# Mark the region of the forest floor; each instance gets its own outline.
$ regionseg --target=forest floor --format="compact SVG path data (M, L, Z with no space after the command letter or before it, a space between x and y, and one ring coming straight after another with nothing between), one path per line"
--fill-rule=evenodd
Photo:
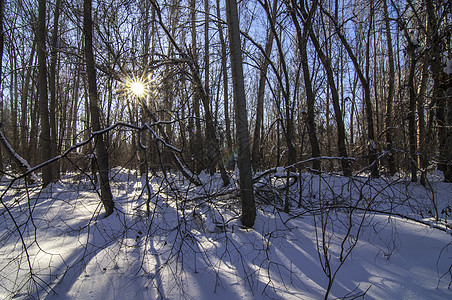
M427 188L404 177L373 179L364 176L349 178L333 175L295 174L289 189L285 189L285 173L278 169L255 184L256 190L257 218L253 229L242 228L240 221L240 202L237 196L236 182L222 188L220 176L201 175L202 187L190 186L178 173L150 177L148 191L145 181L133 171L115 168L112 172L112 189L115 201L115 212L105 219L97 193L88 177L70 174L44 189L17 181L10 188L7 178L2 179L0 189L2 204L0 211L0 299L7 299L217 299L322 299L329 288L329 298L355 297L363 295L367 299L452 299L452 231L448 222L452 214L452 184L442 183L439 173L430 174ZM286 195L290 201L290 212L283 212Z

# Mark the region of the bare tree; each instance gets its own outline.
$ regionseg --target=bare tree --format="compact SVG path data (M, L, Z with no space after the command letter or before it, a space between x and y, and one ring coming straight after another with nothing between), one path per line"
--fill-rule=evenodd
M51 143L48 102L47 83L46 52L46 23L45 25L46 17L46 0L38 0L38 19L36 31L38 62L39 73L38 78L39 82L38 86L39 98L39 106L41 122L40 146L41 158L42 161L48 161L51 157ZM42 170L42 175L43 185L46 186L53 180L52 169L52 165L46 165Z
M432 100L435 105L436 120L438 128L438 133L440 160L439 168L445 173L445 182L452 182L452 165L450 161L452 151L449 146L452 144L452 133L449 116L451 112L450 96L446 93L450 85L442 69L441 62L443 43L444 30L441 23L447 14L443 13L443 10L439 10L435 7L441 7L432 0L426 0L425 3L427 18L427 30L428 56L431 75L433 80L432 95Z
M51 143L51 157L55 157L57 154L57 147L58 137L56 121L56 113L57 97L56 80L56 76L58 49L58 40L59 20L60 12L61 0L56 0L55 6L53 31L51 39L50 64L50 72L49 83L50 95L49 118L50 127ZM58 161L52 164L52 175L54 179L58 179L60 176L60 172L59 168L60 162Z
M346 138L345 127L342 115L343 113L340 106L340 98L331 62L331 58L325 54L313 30L311 21L317 8L317 1L314 2L308 12L305 7L300 7L301 14L305 20L304 23L303 39L307 39L308 34L323 65L327 74L328 85L330 89L337 126L337 141L339 153L344 159L341 159L342 169L345 176L351 176L351 171L348 159L347 161L348 154L346 146ZM306 74L310 79L309 72ZM308 107L308 116L309 114L309 105ZM307 60L307 54L305 54ZM306 82L306 75L305 79Z
M229 114L229 90L227 60L227 52L226 45L224 37L223 29L223 25L221 22L217 22L219 39L220 39L221 53L221 65L223 81L224 114L225 122L225 130L227 145L229 150L233 149L232 148L231 128L231 124ZM220 0L216 0L217 19L221 19L220 8Z
M383 0L384 17L385 27L386 39L388 54L389 71L388 78L388 87L386 103L386 109L384 122L385 126L385 139L386 149L389 153L388 158L388 164L389 172L391 176L395 174L397 169L396 168L393 150L392 126L391 122L392 120L394 95L395 75L394 60L393 47L390 24L389 20L390 20L388 9L387 0Z
M84 0L83 29L85 40L85 48L86 69L88 80L89 106L91 117L92 130L97 131L101 130L100 123L100 115L98 103L96 72L93 51L93 42L92 9L92 4L91 0ZM106 212L106 217L113 213L114 205L113 198L110 187L109 178L109 167L108 156L103 137L102 135L96 135L95 139L96 155L100 179L101 199Z
M315 95L313 90L307 52L308 46L307 44L308 40L308 35L312 30L311 25L313 14L315 11L316 2L311 10L307 14L304 7L299 7L295 1L291 1L291 5L289 9L292 19L296 29L297 35L298 48L300 53L303 75L305 87L307 111L306 116L306 122L309 140L311 147L311 152L313 157L320 157L320 150L315 121ZM299 10L303 10L304 25L302 30L297 17ZM319 160L313 160L313 169L321 171L321 166Z
M242 208L242 213L241 220L243 225L247 227L253 227L256 216L256 209L254 199L254 195L251 168L249 139L247 113L243 74L241 42L237 6L236 0L225 0L226 4L226 12L228 28L230 54L233 85L233 91L236 120L236 137L239 149L238 154L238 164L240 180L240 189Z
M376 144L374 126L373 110L370 91L369 78L363 70L354 52L342 30L342 29L337 19L333 16L322 6L321 7L323 12L329 17L333 24L336 33L347 52L353 64L361 84L363 90L364 102L366 110L367 131L369 160L368 158L371 176L375 178L379 177L378 162L377 157L378 159ZM373 10L371 7L371 11L369 16L372 21L373 18ZM368 40L368 48L370 42ZM365 53L369 53L368 49ZM373 4L370 5L373 7Z
M36 42L34 39L32 46L31 51L27 65L27 69L25 73L25 77L23 78L23 82L21 94L21 106L20 129L20 144L19 149L22 155L28 158L28 154L27 150L28 144L29 129L27 125L27 118L28 104L32 102L28 100L29 95L30 83L33 69L32 66L33 62L35 59L36 46Z
M411 175L411 181L416 182L417 180L417 138L416 134L417 129L416 124L416 102L417 98L414 81L416 65L417 60L416 57L416 47L412 40L407 30L405 30L407 37L407 45L406 50L408 57L408 70L409 68L407 82L409 104L408 119L409 150L410 155Z

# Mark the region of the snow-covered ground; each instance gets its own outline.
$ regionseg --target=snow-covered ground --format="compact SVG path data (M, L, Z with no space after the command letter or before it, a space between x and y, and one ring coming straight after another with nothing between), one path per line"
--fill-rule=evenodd
M452 185L441 182L440 176L430 176L430 186L426 188L403 178L371 179L364 177L345 178L340 176L303 174L286 192L284 174L278 170L256 182L257 219L253 229L245 229L240 224L240 202L236 195L234 185L222 189L220 177L201 176L203 187L192 187L177 174L150 178L150 195L140 177L131 171L117 169L112 172L112 186L116 208L113 214L105 219L98 195L88 178L80 175L70 175L43 190L18 181L9 189L6 178L1 182L0 235L0 299L48 298L52 299L322 299L330 285L329 298L355 297L364 293L367 299L451 299L452 238L447 218L452 215ZM291 197L291 208L288 214L281 210L287 194ZM439 222L433 219L438 210Z

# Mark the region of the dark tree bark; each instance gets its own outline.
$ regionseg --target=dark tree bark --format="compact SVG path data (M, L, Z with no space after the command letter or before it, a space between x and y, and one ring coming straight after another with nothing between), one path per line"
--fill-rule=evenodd
M27 119L28 105L31 105L31 101L29 101L29 91L32 72L32 67L34 59L35 59L36 41L33 41L33 43L29 59L27 65L27 69L25 73L24 81L21 94L21 106L20 129L20 143L19 150L22 156L28 159L27 153L28 143L28 132L29 134L27 123Z
M416 129L417 131L416 122L416 103L417 97L415 89L414 80L416 64L415 51L415 46L413 45L409 36L407 36L408 41L407 52L409 60L408 82L407 82L409 102L408 121L409 150L410 158L411 182L417 182L417 140Z
M242 208L242 213L241 220L243 225L247 227L253 227L256 216L256 210L254 196L251 168L249 139L247 114L245 94L243 73L241 44L237 5L236 0L225 0L226 4L226 10L228 29L232 76L234 101L236 120L236 136L239 148L238 153L238 164L240 180L240 188Z
M206 125L206 135L208 138L208 146L206 150L207 163L206 165L209 172L212 176L215 173L218 160L220 157L220 148L216 137L215 128L215 123L213 117L210 113L212 110L211 104L212 100L210 90L210 53L209 49L210 45L209 38L209 21L210 23L209 11L210 9L209 0L204 0L204 57L204 93L206 98L209 99L207 106L210 106L207 108L205 108L206 116L210 114L209 120L210 118L213 126ZM204 108L206 104L203 102ZM213 129L213 132L210 131Z
M197 83L193 80L192 84L193 88L193 109L195 118L194 125L194 133L190 142L190 146L192 154L194 158L195 169L198 174L202 169L203 162L204 158L204 146L202 142L202 134L200 112L200 103L199 94L197 86ZM196 15L196 0L190 0L190 10L191 32L191 43L192 51L191 56L194 63L197 64L198 59L197 38ZM192 119L189 120L193 123Z
M37 145L38 143L38 126L31 126L30 131L28 148L25 157L32 165L38 164L40 160L35 153L39 153ZM31 107L30 116L30 124L39 124L39 117L38 113L39 109L39 100L37 92L32 92L29 103L30 102L29 106ZM31 91L34 91L37 83L33 79L33 86ZM36 77L35 73L32 78Z
M57 156L57 148L58 136L56 122L56 79L57 58L58 52L58 36L59 24L60 8L61 0L56 0L55 6L54 19L54 26L51 41L51 49L49 86L50 92L49 120L50 125L51 147L50 151L51 153L51 157ZM54 179L59 179L60 175L60 163L61 162L57 161L52 164L52 175Z
M444 91L446 106L446 110L447 114L446 116L448 125L446 131L445 143L445 147L447 150L445 159L447 163L445 167L444 174L444 181L447 182L452 183L452 73L444 76L444 85L445 93Z
M46 18L46 0L38 0L38 19L36 31L38 62L38 95L39 107L41 122L40 146L41 160L46 161L51 158L51 141L48 103L47 80L46 55L46 26L45 22ZM43 185L46 186L53 180L52 169L52 165L47 165L42 168L42 175Z
M388 164L389 174L392 176L397 172L393 150L393 143L392 132L391 127L392 127L394 92L395 75L394 60L393 46L391 32L387 2L387 0L383 0L384 16L386 39L388 54L389 71L388 78L388 87L386 103L386 109L384 122L385 126L385 141L386 151L388 151Z
M98 103L98 96L97 87L96 72L93 51L93 39L92 8L92 4L91 0L84 0L83 31L85 39L85 50L86 68L88 84L89 106L91 117L91 123L93 131L98 131L101 129L100 122L100 115ZM108 155L104 140L102 135L96 135L95 139L96 154L100 181L101 195L101 200L106 212L106 217L113 213L114 205L113 198L110 187L109 178L109 168Z
M427 32L428 54L430 69L433 81L432 100L435 106L435 111L436 121L438 128L438 133L440 160L438 168L444 172L446 182L452 182L452 164L450 160L452 150L450 149L452 135L450 125L451 119L448 120L449 110L451 105L449 102L452 100L446 94L447 81L442 69L441 56L442 42L440 34L440 26L439 21L433 0L426 0L425 3L427 15Z

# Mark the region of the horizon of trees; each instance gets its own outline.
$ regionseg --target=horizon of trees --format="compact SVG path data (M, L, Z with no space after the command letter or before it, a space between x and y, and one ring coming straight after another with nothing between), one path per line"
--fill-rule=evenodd
M143 174L156 169L177 168L196 184L192 174L221 172L224 185L228 183L228 170L234 167L236 155L247 146L254 171L262 171L277 166L293 166L292 171L297 171L297 162L312 158L311 171L341 172L346 176L366 171L373 177L406 173L414 180L425 184L427 172L437 167L445 173L445 181L452 183L452 77L444 71L452 56L451 1L425 0L338 1L248 0L238 2L240 45L231 41L226 14L226 2L217 0L196 1L192 0L142 1L130 0L92 1L92 64L97 75L91 78L85 10L88 1L52 0L48 1L12 0L3 4L3 47L1 81L1 131L14 151L34 166L60 154L71 146L91 138L91 133L121 122L136 126L107 131L101 136L105 143L107 161L101 162L99 137L42 169L43 183L47 184L68 171L99 171L101 185L105 186L105 167L125 166L139 170ZM238 122L240 108L234 108L235 81L231 49L235 45L242 50L244 95L235 96L246 101L245 123ZM1 147L1 176L11 174L8 165L18 168L6 147ZM145 84L144 95L138 96L129 91L133 78ZM246 124L249 142L241 142L235 134L238 124ZM338 157L338 160L322 160L322 157ZM98 106L98 117L92 110Z

